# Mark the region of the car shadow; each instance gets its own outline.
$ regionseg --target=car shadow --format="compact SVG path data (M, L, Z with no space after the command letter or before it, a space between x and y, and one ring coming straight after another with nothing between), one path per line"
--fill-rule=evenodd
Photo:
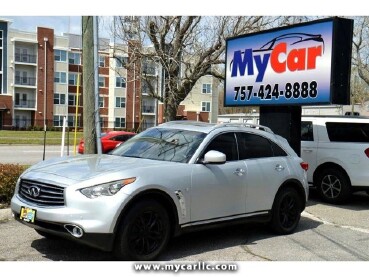
M309 195L309 199L307 203L307 207L316 205L318 204L327 206L332 207L336 207L350 210L355 211L368 210L369 208L369 195L365 192L354 192L351 196L347 201L346 203L342 204L330 204L325 202L321 200L316 189L310 189Z
M264 224L250 223L217 228L189 233L171 239L167 248L164 253L156 259L162 261L185 260L194 260L192 256L202 254L206 252L218 251L232 247L239 246L243 248L248 245L257 243L258 241L275 237L276 235ZM112 253L100 251L71 241L60 239L49 239L41 238L33 241L31 247L41 253L45 259L56 261L117 261ZM299 226L295 232L302 232L318 227L321 223L302 216ZM220 256L218 260L223 260Z

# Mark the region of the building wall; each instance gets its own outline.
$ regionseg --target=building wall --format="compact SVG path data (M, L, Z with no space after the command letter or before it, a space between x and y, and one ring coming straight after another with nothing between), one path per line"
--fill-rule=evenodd
M209 115L207 117L209 122L214 123L217 121L218 109L218 96L219 94L218 89L219 85L219 81L210 75L202 77L198 80L193 88L186 98L180 104L186 106L184 110L188 113L191 112L204 112L202 109L202 102L211 102ZM203 93L203 84L211 84L211 93Z

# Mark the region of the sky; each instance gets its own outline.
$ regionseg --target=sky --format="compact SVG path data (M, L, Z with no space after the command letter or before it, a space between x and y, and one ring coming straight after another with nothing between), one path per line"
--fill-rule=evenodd
M22 16L6 16L2 15L0 10L0 19L6 19L11 21L10 28L19 30L32 32L36 32L37 27L45 27L54 29L54 34L59 36L65 33L81 34L81 24L82 16L57 16L59 15L51 16L34 16L30 15ZM99 17L99 37L110 38L110 22L112 17L104 16Z
M0 14L0 18L11 19L13 22L10 27L34 32L37 26L54 28L56 36L68 32L79 34L81 26L81 15L94 15L103 16L106 18L116 15L302 15L307 16L312 15L331 16L354 15L356 16L363 15L369 16L369 8L361 4L367 2L363 0L335 1L310 0L306 1L286 0L265 0L261 1L243 0L228 0L224 2L220 1L198 0L175 1L167 0L140 0L132 1L112 0L96 1L90 4L88 1L68 0L64 0L61 2L53 2L49 0L38 0L34 1L18 0L14 2L7 0L1 2ZM101 37L109 36L108 26L104 26L103 30L98 31L103 34Z

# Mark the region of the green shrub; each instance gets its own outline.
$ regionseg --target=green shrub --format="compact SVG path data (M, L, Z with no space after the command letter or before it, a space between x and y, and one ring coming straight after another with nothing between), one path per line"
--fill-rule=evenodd
M12 197L14 193L15 186L18 179L21 174L26 168L25 166L17 164L1 164L0 162L0 207L3 206L8 206Z

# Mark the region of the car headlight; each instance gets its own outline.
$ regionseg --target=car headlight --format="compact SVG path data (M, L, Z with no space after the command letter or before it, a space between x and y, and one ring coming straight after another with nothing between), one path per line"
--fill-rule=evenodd
M81 189L80 192L87 197L92 199L101 196L110 196L114 195L123 187L134 182L137 179L134 177L130 178L102 184L94 186Z

